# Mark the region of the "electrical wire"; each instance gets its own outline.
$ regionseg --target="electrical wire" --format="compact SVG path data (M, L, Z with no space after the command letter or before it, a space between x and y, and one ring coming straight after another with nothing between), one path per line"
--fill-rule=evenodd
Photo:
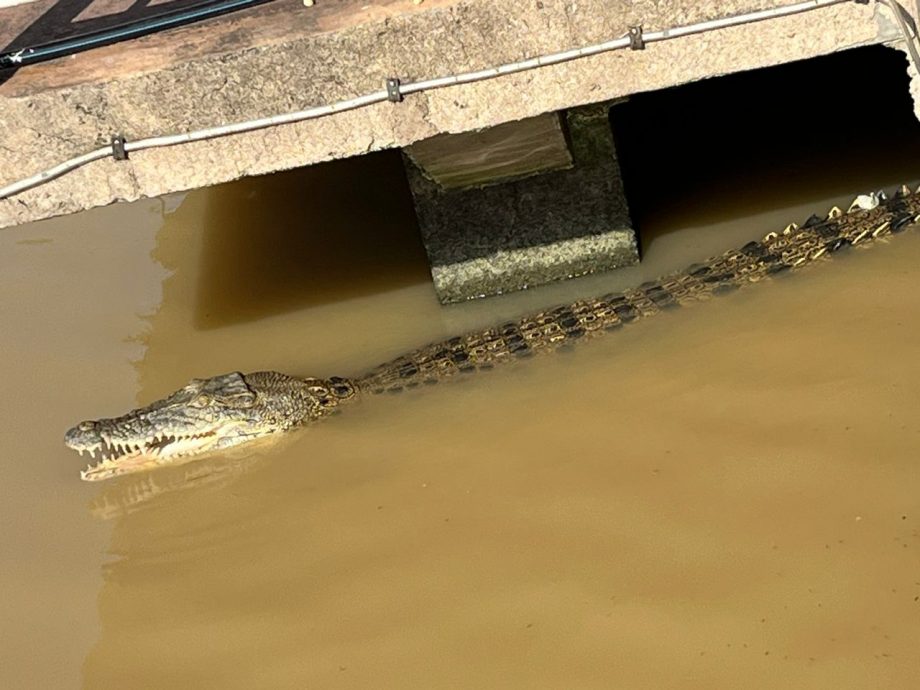
M353 98L294 112L196 130L177 134L150 137L123 143L124 152L128 153L211 139L224 136L254 131L274 126L310 120L391 100L401 100L402 96L486 80L626 48L641 48L646 43L658 42L806 12L855 0L807 0L799 3L645 33L639 28L622 37L580 48L548 54L491 68L403 84L398 80L388 80L397 90L398 98L393 98L394 91L381 90ZM116 155L115 145L109 145L63 162L53 167L0 188L0 199L5 199L41 185L94 161ZM878 0L884 2L897 4L896 0ZM902 30L908 40L906 25Z

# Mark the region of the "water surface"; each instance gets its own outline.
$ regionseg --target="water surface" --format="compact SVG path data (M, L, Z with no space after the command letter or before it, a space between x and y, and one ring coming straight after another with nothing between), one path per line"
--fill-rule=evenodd
M434 298L395 156L385 155L241 182L172 198L113 207L0 232L0 394L2 497L0 686L12 688L562 688L912 688L920 685L916 641L920 635L920 326L920 233L916 229L866 251L852 251L790 276L649 320L575 349L415 393L371 399L270 449L97 484L79 482L80 458L60 443L64 429L81 418L116 414L169 392L195 376L269 368L302 375L354 374L418 345L576 298L626 287L753 239L867 190L917 174L907 147L875 140L892 153L814 171L809 187L778 170L752 168L745 180L728 173L686 194L673 187L664 208L638 207L645 257L640 267L477 303L442 308Z

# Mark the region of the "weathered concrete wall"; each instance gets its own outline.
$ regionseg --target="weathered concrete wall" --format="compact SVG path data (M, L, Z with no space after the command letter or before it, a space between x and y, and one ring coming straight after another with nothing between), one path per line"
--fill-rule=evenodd
M110 141L111 134L122 133L130 140L283 113L379 90L388 75L416 80L486 67L618 37L635 23L652 30L790 3L771 0L677 0L665 3L648 0L429 0L416 8L409 0L386 0L386 17L371 11L351 22L319 24L309 33L270 34L271 40L259 45L258 31L199 49L187 38L211 30L204 25L89 52L68 60L23 69L0 86L0 184L5 184ZM0 202L0 227L114 202L162 194L391 147L401 147L442 132L460 132L726 73L806 58L845 48L896 39L894 26L875 17L883 8L850 2L800 15L651 45L645 51L620 51L497 79L408 97L400 104L385 103L320 119L216 140L136 153L127 162L99 161L44 186ZM360 10L361 3L343 0L339 4ZM140 51L142 59L131 62L132 51Z

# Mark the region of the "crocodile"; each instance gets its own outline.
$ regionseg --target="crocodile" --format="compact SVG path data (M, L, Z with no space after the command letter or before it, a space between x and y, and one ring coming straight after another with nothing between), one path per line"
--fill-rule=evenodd
M232 372L204 379L195 379L171 395L119 417L83 421L65 433L65 445L100 460L80 472L82 480L97 481L221 451L265 437L274 436L330 416L363 397L424 386L583 341L670 308L706 299L811 263L849 246L870 244L875 239L898 233L920 221L920 191L904 186L888 198L882 191L857 197L846 212L835 206L825 217L813 216L801 225L794 224L682 271L625 291L563 305L494 327L430 344L381 365L355 378L303 378L272 371L249 373Z

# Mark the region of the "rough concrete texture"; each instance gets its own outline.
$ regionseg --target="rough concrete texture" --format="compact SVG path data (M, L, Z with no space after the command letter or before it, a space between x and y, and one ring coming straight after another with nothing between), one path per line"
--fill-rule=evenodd
M499 184L461 189L445 189L428 178L408 157L404 157L423 240L429 256L436 293L446 303L499 294L570 277L635 264L638 260L636 239L630 224L606 106L596 104L569 111L566 117L573 162L572 168L545 172Z
M879 35L895 39L887 41L889 45L902 51L905 56L908 73L910 77L910 93L913 100L915 113L920 120L920 73L912 61L909 50L906 45L899 25L890 8L883 5L876 13L876 20L879 26ZM902 11L906 10L913 22L913 26L908 26L908 31L916 32L920 24L920 0L909 1L899 0ZM914 38L915 52L920 53L920 36Z
M653 30L785 4L791 0L578 0L429 0L420 6L393 0L386 8L406 8L382 17L369 10L363 19L303 35L289 35L260 43L258 30L243 36L242 44L220 45L204 53L164 47L170 58L157 68L141 60L137 69L127 69L131 55L163 37L151 37L91 51L71 59L22 69L0 87L0 186L107 143L113 133L123 133L129 140L184 131L298 110L382 89L385 78L395 75L409 81L488 67L622 36L630 24ZM447 88L324 118L215 140L135 153L128 162L100 161L12 199L0 200L0 227L114 202L163 194L390 147L401 147L443 132L461 132L721 74L805 58L853 46L895 40L896 34L883 34L875 14L888 11L880 7L849 2L800 15L649 45L645 51L623 50L483 82ZM41 77L50 71L68 77L57 81Z
M910 76L910 91L913 101L915 113L920 120L920 72L917 67L911 62L909 52L905 49L903 49L908 63L908 72ZM915 17L916 26L920 27L920 2L916 6L918 13ZM918 52L920 52L920 38L918 38L917 43Z
M914 109L917 114L918 118L920 118L920 73L916 69L910 68L911 76L910 87L914 105Z

